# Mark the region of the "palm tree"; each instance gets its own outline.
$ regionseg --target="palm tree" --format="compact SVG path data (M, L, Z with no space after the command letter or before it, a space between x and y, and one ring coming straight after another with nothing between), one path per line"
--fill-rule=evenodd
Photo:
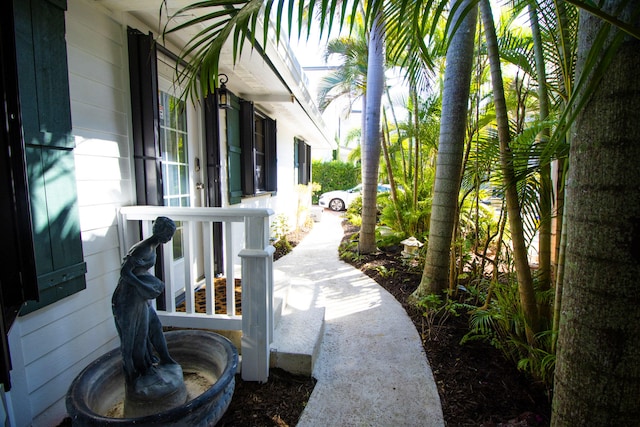
M640 394L640 355L638 341L640 334L640 308L637 281L640 274L640 190L640 143L640 80L637 75L640 64L640 40L628 36L589 13L580 12L577 73L578 79L587 83L582 90L575 86L585 104L577 116L571 148L566 210L567 230L566 267L557 355L552 422L553 426L578 425L616 426L637 424L638 398ZM601 11L637 30L640 26L638 2L619 0L606 0Z
M332 56L338 56L341 61L337 68L322 79L318 86L318 105L320 110L324 111L334 102L347 98L349 102L346 113L349 114L354 103L360 100L364 103L364 97L366 90L367 59L368 49L366 35L361 21L357 16L355 25L349 37L340 37L329 41L324 54L325 61ZM346 145L352 140L357 139L357 160L361 160L360 142L364 135L365 114L362 114L362 128L357 130L357 136L353 131L347 136Z
M332 56L338 56L341 61L337 68L322 79L318 86L318 107L322 112L333 102L346 97L349 101L349 107L364 95L366 88L367 56L368 46L364 27L360 24L356 24L349 37L340 37L329 41L324 54L325 61Z
M381 11L377 11L370 30L368 48L367 87L365 98L365 125L364 132L365 136L362 153L362 221L359 239L359 251L364 254L375 252L376 248L375 230L377 214L377 187L381 148L381 119L382 97L384 89L384 64L385 60L383 16Z
M463 151L466 132L466 125L473 59L477 8L473 0L465 0L457 7L452 21L458 29L452 35L447 51L443 93L442 98L442 119L440 128L439 147L436 165L436 178L432 205L427 252L424 269L420 284L413 294L413 299L420 299L429 294L438 294L447 288L449 277L449 256L454 224L455 215L460 185Z
M510 134L497 41L491 8L489 0L480 0L480 9L484 28L491 71L498 134L500 146L502 171L505 189L505 193L513 250L514 261L517 275L520 299L526 322L527 338L531 345L535 342L535 335L539 330L539 321L538 310L525 240L514 167L513 156L510 145L511 138Z
M384 31L381 15L372 22L372 27L367 35L362 25L356 25L356 32L359 37L353 38L341 38L329 44L327 52L340 52L346 61L334 75L324 79L319 96L322 109L337 96L347 94L363 98L363 126L361 150L362 170L362 223L360 231L359 247L360 253L369 253L376 250L375 232L377 187L381 148L381 113L385 66Z
M551 166L547 163L540 168L540 215L539 238L539 274L538 281L540 290L544 291L549 289L551 285L551 219L552 213L551 208L552 200ZM549 115L549 102L543 44L541 31L537 13L533 4L528 4L530 26L532 30L534 53L538 86L539 118L541 122L547 120ZM539 143L544 144L549 140L550 129L546 127L539 133ZM548 305L540 305L539 318L549 318Z

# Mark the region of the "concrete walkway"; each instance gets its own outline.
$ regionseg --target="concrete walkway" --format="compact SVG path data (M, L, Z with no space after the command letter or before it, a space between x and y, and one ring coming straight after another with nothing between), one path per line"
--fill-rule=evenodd
M354 426L444 426L439 395L417 331L401 305L390 294L362 272L339 260L337 249L343 235L340 215L326 210L307 237L289 254L274 263L276 283L285 276L290 285L287 310L309 310L324 308L324 327L320 350L313 368L313 375L318 381L299 422L297 427ZM305 328L297 328L299 334L305 335Z

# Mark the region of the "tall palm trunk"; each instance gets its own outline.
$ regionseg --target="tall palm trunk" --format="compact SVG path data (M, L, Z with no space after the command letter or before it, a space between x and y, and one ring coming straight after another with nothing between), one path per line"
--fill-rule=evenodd
M399 129L397 117L394 106L394 104L391 99L389 88L387 87L385 91L386 96L390 111L392 116L393 122L395 129ZM400 156L402 163L402 176L403 182L407 183L407 173L408 173L406 164L406 160L403 145L401 142L398 146L400 152ZM388 141L390 145L390 141Z
M550 290L551 284L551 203L552 195L551 168L548 162L545 161L540 170L540 223L538 233L539 262L538 281L540 291ZM547 89L546 74L542 38L537 14L533 5L529 4L529 19L533 37L536 71L538 83L539 117L541 121L547 120L549 113L549 99ZM550 319L550 306L544 302L539 308L539 315L541 319ZM548 142L550 131L546 126L539 135L538 143L542 145Z
M421 147L419 128L419 114L418 95L414 84L412 84L410 90L410 95L412 100L414 115L413 113L414 124L413 122L414 134L415 153L414 160L413 192L413 200L412 198L414 212L418 210L418 201L420 169L420 145Z
M616 43L599 44L598 36L604 22L586 12L581 12L579 29L577 75L586 75L594 63L586 59L588 53L594 53L598 64L610 58L611 62L598 83L591 75L591 81L597 85L587 94L576 88L588 100L574 122L566 200L566 230L567 238L565 274L555 377L552 426L584 425L615 426L638 425L638 414L640 390L640 294L637 289L640 272L640 127L640 81L637 74L640 67L640 41L615 31ZM603 2L606 11L634 28L640 27L637 1L608 0Z
M564 281L564 263L566 244L566 234L564 226L566 166L568 163L566 159L556 159L554 165L552 179L556 197L555 196L552 219L552 269L554 277L555 292L553 310L553 344L552 348L555 349L561 309L561 300ZM556 16L559 39L558 50L562 73L561 88L560 92L564 94L563 101L565 105L572 93L574 73L572 71L573 60L572 49L573 43L571 42L570 29L565 0L555 0ZM564 137L570 142L570 135Z
M525 319L527 339L530 344L535 343L535 335L539 328L539 318L532 277L528 262L527 250L525 244L523 223L521 217L513 161L513 157L510 147L510 134L497 40L491 8L489 0L480 0L480 8L486 41L491 73L499 141L501 164L505 188L505 195L513 248L514 262L517 275L520 300Z
M477 16L477 6L473 5L466 15L462 15L466 8L472 4L472 0L464 0L457 10L453 20L454 24L460 22L458 29L451 37L451 41L447 51L442 102L441 123L430 225L426 259L421 281L413 295L413 299L419 299L429 294L439 294L447 288L449 278L450 250L458 198L468 110L471 76L474 58L474 41Z
M393 207L396 217L396 219L399 229L404 229L404 226L400 212L397 196L397 188L388 146L389 144L389 129L387 119L386 112L383 108L383 119L385 131L383 132L381 144L390 186L390 194Z
M359 251L364 254L375 252L376 248L375 229L377 214L377 187L381 148L381 108L384 85L384 23L380 13L373 21L369 37L368 68L367 72L365 140L362 148L362 221L359 238Z

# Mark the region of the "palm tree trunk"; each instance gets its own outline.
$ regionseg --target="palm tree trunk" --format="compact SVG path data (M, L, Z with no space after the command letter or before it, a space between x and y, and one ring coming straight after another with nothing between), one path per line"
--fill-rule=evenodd
M499 230L497 238L496 249L495 255L492 263L493 265L493 272L491 281L487 291L486 301L480 309L484 310L488 309L491 301L494 287L498 284L499 276L500 255L502 250L502 246L503 238L507 220L504 201L503 200L499 221L498 220Z
M559 328L562 305L562 295L564 283L564 273L566 246L566 227L563 223L559 245L559 250L557 258L557 262L555 282L555 289L553 310L552 339L552 350L555 351L556 347ZM562 218L564 222L566 217L563 212Z
M564 207L565 193L565 171L566 159L558 159L553 162L554 166L552 173L552 184L554 187L556 196L555 197L552 218L552 269L554 276L554 284L558 286L558 272L560 260L560 255L562 243Z
M420 284L412 296L415 300L430 294L439 294L447 288L449 279L450 249L454 225L455 213L457 207L468 110L471 76L474 58L474 43L477 14L477 7L474 3L469 12L463 17L462 12L472 4L473 0L465 0L457 10L452 22L461 22L455 33L451 35L451 41L447 52L442 103L441 123L432 208L426 259Z
M489 0L480 0L480 8L484 29L491 72L500 150L501 165L503 172L507 209L512 240L515 267L517 275L520 300L525 318L527 339L530 344L535 343L535 334L539 329L539 322L538 311L524 236L524 232L519 203L512 154L510 147L510 135L498 47L496 34Z
M419 111L417 90L413 84L410 90L414 113L414 136L415 150L414 165L413 188L413 207L414 211L417 211L418 203L419 181L420 171L420 147L419 122Z
M567 12L565 0L557 0L554 2L556 9L556 15L559 40L558 44L558 50L561 67L562 77L560 91L563 95L563 102L565 105L569 98L572 94L574 73L572 71L573 59L570 32L571 25L567 16ZM555 286L562 286L562 283L557 280L559 273L560 252L565 250L561 248L562 241L564 218L565 178L566 176L565 171L566 159L557 159L555 162L555 168L556 174L553 178L553 184L556 190L556 195L553 220L554 224L553 231L555 238L552 255L553 259L552 263L555 271ZM571 139L567 134L567 139Z
M637 287L640 274L640 164L640 87L640 40L621 34L619 30L611 31L608 43L599 43L598 35L604 24L600 19L585 12L580 13L577 76L585 75L594 69L586 59L588 53L594 53L598 63L611 59L599 82L592 74L589 81L594 84L589 93L576 89L587 101L577 116L573 129L566 199L566 229L567 239L565 273L555 376L552 426L587 425L610 426L637 425L640 390L640 294ZM640 27L637 1L608 0L601 3L603 9L635 28Z
M383 108L383 115L385 128L386 132L383 135L381 143L388 177L389 179L391 198L398 225L398 229L404 229L404 225L400 213L397 196L397 189L390 156L389 157L388 142L389 135L387 118L385 110Z
M552 195L551 168L549 162L545 161L540 170L540 223L538 233L539 267L538 274L538 284L540 291L545 291L551 288L551 203ZM537 14L533 5L529 4L529 20L533 36L535 60L538 84L539 114L540 121L547 120L549 113L549 102L542 38ZM539 315L540 319L550 320L550 306L545 303L539 306ZM538 143L542 145L548 142L550 131L546 126L539 135Z
M381 128L380 123L382 98L384 86L384 22L380 14L373 21L369 39L368 69L367 74L365 142L362 148L362 223L359 238L359 251L364 254L376 252L375 228L377 215L377 186L381 149L380 136Z
M390 109L395 129L399 129L398 122L393 102L392 102L389 90L390 89L386 88L385 92L387 99L388 104ZM407 170L406 161L403 144L399 143L399 148L402 164L402 172L403 172L402 176L403 182L407 183Z

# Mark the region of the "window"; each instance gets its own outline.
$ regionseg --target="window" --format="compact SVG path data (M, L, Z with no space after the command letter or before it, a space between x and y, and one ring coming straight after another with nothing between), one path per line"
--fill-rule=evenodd
M187 125L187 116L184 102L164 91L160 91L159 100L160 142L162 156L163 198L165 206L180 207L189 207L191 203L190 198L188 157L187 148L188 144ZM183 226L182 222L176 222L176 231L172 240L174 261L183 258L183 243L182 238Z
M276 122L256 110L252 102L239 99L232 95L231 108L226 110L227 129L229 188L229 198L230 204L239 203L242 196L250 196L267 192L275 192L277 188L276 128Z
M265 181L265 173L266 169L265 156L265 138L264 121L265 119L258 115L255 115L255 131L254 135L255 147L255 172L256 192L262 192L266 190Z
M294 142L294 163L296 183L305 185L309 184L311 177L311 147L303 141L295 137Z

